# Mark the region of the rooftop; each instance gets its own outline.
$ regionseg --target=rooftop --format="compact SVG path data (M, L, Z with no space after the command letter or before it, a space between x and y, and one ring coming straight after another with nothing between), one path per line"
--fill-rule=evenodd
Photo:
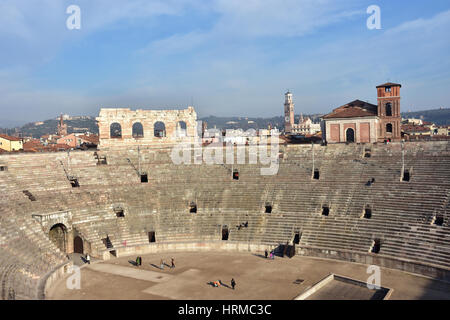
M366 117L372 117L377 115L377 106L360 100L356 100L347 104L335 109L330 113L322 117L324 119L343 118Z

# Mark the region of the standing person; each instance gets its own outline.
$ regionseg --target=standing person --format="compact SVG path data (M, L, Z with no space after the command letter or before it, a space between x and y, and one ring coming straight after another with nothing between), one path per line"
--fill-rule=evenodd
M162 271L164 268L164 263L163 259L161 259L160 263L160 267Z
M231 280L231 285L233 290L235 290L236 283L233 277Z
M175 258L171 258L171 268L175 268L174 259Z
M139 266L143 265L142 264L142 258L143 257L139 256Z
M267 260L268 256L268 252L266 248L265 253L265 257Z
M88 252L86 255L86 261L89 265L90 263L90 256Z

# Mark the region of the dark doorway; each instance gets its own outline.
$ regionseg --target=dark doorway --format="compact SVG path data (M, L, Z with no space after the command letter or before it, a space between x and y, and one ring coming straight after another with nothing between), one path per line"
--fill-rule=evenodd
M318 169L314 169L313 179L318 180L319 180L320 177L320 173Z
M74 239L74 252L76 253L83 254L83 241L81 237L77 236Z
M77 178L70 178L70 180L69 180L71 184L72 187L75 188L80 187L79 183Z
M141 183L148 183L148 176L145 172L144 174L141 174Z
M239 180L239 172L236 170L234 170L233 173L233 180Z
M354 143L355 141L355 133L353 129L352 128L348 128L346 132L346 142L350 143Z
M444 223L444 217L440 215L436 216L435 219L434 224L438 226L442 226Z
M192 213L197 213L197 206L195 202L191 202L189 208L189 212Z
M377 254L380 252L381 247L381 243L380 239L375 239L373 242L372 248L371 252Z
M266 204L265 207L265 213L272 213L272 206L270 204Z
M149 232L148 233L149 243L153 243L156 242L155 233L155 231L151 231Z
M408 182L410 181L410 174L409 170L404 170L403 179L403 181Z
M300 242L301 236L302 235L298 232L295 233L294 242L293 240L294 244L299 244Z
M223 226L222 229L222 240L226 241L227 239L228 241L229 235L229 231L227 226Z
M365 209L364 214L364 218L367 219L371 219L372 215L372 211L370 207L368 205Z
M326 205L322 207L322 215L327 216L329 215L330 211L329 206Z
M67 231L66 227L62 224L56 224L50 229L49 233L49 237L52 242L63 252L66 252L66 245Z
M116 208L114 209L116 216L116 217L121 218L125 217L124 210L121 208Z

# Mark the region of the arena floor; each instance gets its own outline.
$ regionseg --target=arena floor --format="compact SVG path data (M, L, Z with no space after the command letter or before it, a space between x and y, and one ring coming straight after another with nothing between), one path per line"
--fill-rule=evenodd
M369 276L366 272L367 266L363 265L331 260L297 256L291 259L277 257L273 260L266 259L261 255L249 253L211 252L187 252L181 253L148 254L142 257L142 266L136 267L130 261L135 260L135 256L121 258L84 265L81 269L81 289L72 291L66 287L66 278L59 280L48 292L47 299L75 300L134 299L191 299L198 300L232 299L243 300L250 299L291 300L331 273L366 282ZM391 269L381 269L381 286L394 290L390 299L450 299L450 284ZM322 293L316 296L322 299L361 299L357 291L353 294L346 291L345 296L339 297L339 290L332 290L333 294ZM216 288L208 283L220 279L224 285ZM232 290L230 284L231 277L237 282L236 290ZM162 271L159 267L161 258L167 264ZM176 267L172 269L168 267L173 256Z

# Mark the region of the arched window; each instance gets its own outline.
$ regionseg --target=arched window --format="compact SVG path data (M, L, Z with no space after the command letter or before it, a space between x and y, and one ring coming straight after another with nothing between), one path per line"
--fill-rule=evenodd
M391 133L393 132L393 128L392 124L388 123L386 126L386 131L387 133Z
M187 135L187 127L186 122L182 121L181 121L177 122L176 130L177 132L177 137L186 137Z
M110 138L122 138L122 132L121 125L118 123L112 123L110 126Z
M133 124L132 131L132 136L135 138L140 138L144 137L143 125L139 122L137 122Z
M354 143L355 141L355 133L353 129L352 128L348 128L346 132L346 141L350 143Z
M154 124L154 136L159 138L166 137L166 131L165 124L163 122L159 121Z
M391 103L387 103L385 107L386 109L386 116L392 116L392 105Z

